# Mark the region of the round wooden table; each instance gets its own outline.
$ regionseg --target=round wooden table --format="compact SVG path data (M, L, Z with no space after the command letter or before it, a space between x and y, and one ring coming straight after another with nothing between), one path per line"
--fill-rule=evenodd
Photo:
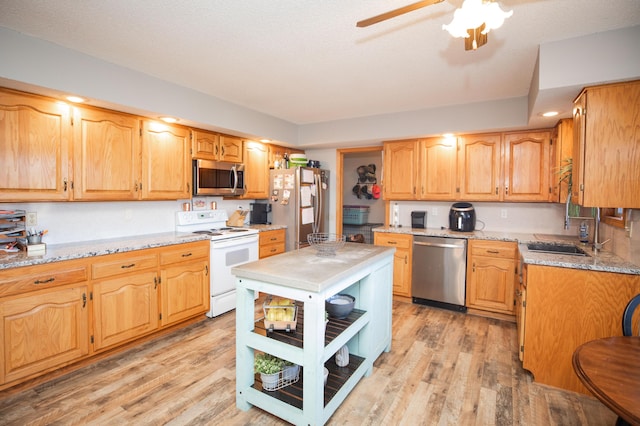
M577 348L573 355L573 367L579 379L595 396L622 419L633 425L640 425L640 336L625 337L617 336L590 341Z

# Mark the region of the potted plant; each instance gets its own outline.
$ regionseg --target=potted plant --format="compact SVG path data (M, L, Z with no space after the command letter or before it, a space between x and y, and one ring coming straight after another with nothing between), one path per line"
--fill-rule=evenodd
M285 363L282 359L266 353L258 353L254 359L254 369L256 373L260 373L263 388L266 390L276 390L279 382L280 373L283 369Z

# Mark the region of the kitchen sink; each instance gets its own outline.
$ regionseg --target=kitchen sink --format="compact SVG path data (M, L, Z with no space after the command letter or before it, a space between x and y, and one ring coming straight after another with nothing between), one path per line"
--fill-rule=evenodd
M550 253L566 255L584 256L588 256L588 254L580 248L574 245L561 244L551 243L528 243L527 246L528 250L536 252L546 253Z

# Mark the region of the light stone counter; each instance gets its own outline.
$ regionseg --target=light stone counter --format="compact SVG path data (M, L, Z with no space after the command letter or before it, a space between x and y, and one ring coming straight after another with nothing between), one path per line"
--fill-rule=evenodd
M369 264L383 258L396 249L356 243L346 243L344 247L337 251L336 255L331 257L316 256L317 251L312 247L291 251L278 255L234 267L231 272L239 278L248 278L288 287L320 293L340 279L353 275L366 264Z
M609 251L602 250L596 254L591 249L590 245L582 245L577 238L563 235L538 234L491 231L456 232L448 229L432 228L423 229L403 227L379 227L372 230L376 232L410 234L416 236L431 236L449 238L474 239L518 242L521 257L524 263L578 269L640 275L640 264L624 260ZM551 242L576 245L582 248L589 256L579 256L544 253L529 251L525 245L530 242Z
M30 256L24 251L0 254L0 270L63 261L131 251L172 245L210 239L205 235L186 233L169 232L128 237L52 245L47 245L46 252L42 255Z

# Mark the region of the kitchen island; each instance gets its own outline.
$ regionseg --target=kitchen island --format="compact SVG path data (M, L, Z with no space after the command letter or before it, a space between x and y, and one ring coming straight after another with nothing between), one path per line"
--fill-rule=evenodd
M238 266L231 269L237 280L236 337L236 404L243 411L255 406L295 424L319 425L327 421L362 377L372 374L374 362L382 352L389 352L391 345L393 257L395 249L361 244L348 243L332 257L317 256L315 248L309 247ZM263 390L254 373L254 351L266 352L302 366L302 378L297 384L301 392L295 393L292 386L273 392ZM299 307L297 328L287 337L284 331L261 332L262 317L256 315L254 296L255 291L294 300ZM355 310L344 320L330 318L325 330L325 299L339 293L355 296ZM350 363L345 367L337 367L333 355L345 345L349 349ZM327 387L323 385L325 364L330 371Z

